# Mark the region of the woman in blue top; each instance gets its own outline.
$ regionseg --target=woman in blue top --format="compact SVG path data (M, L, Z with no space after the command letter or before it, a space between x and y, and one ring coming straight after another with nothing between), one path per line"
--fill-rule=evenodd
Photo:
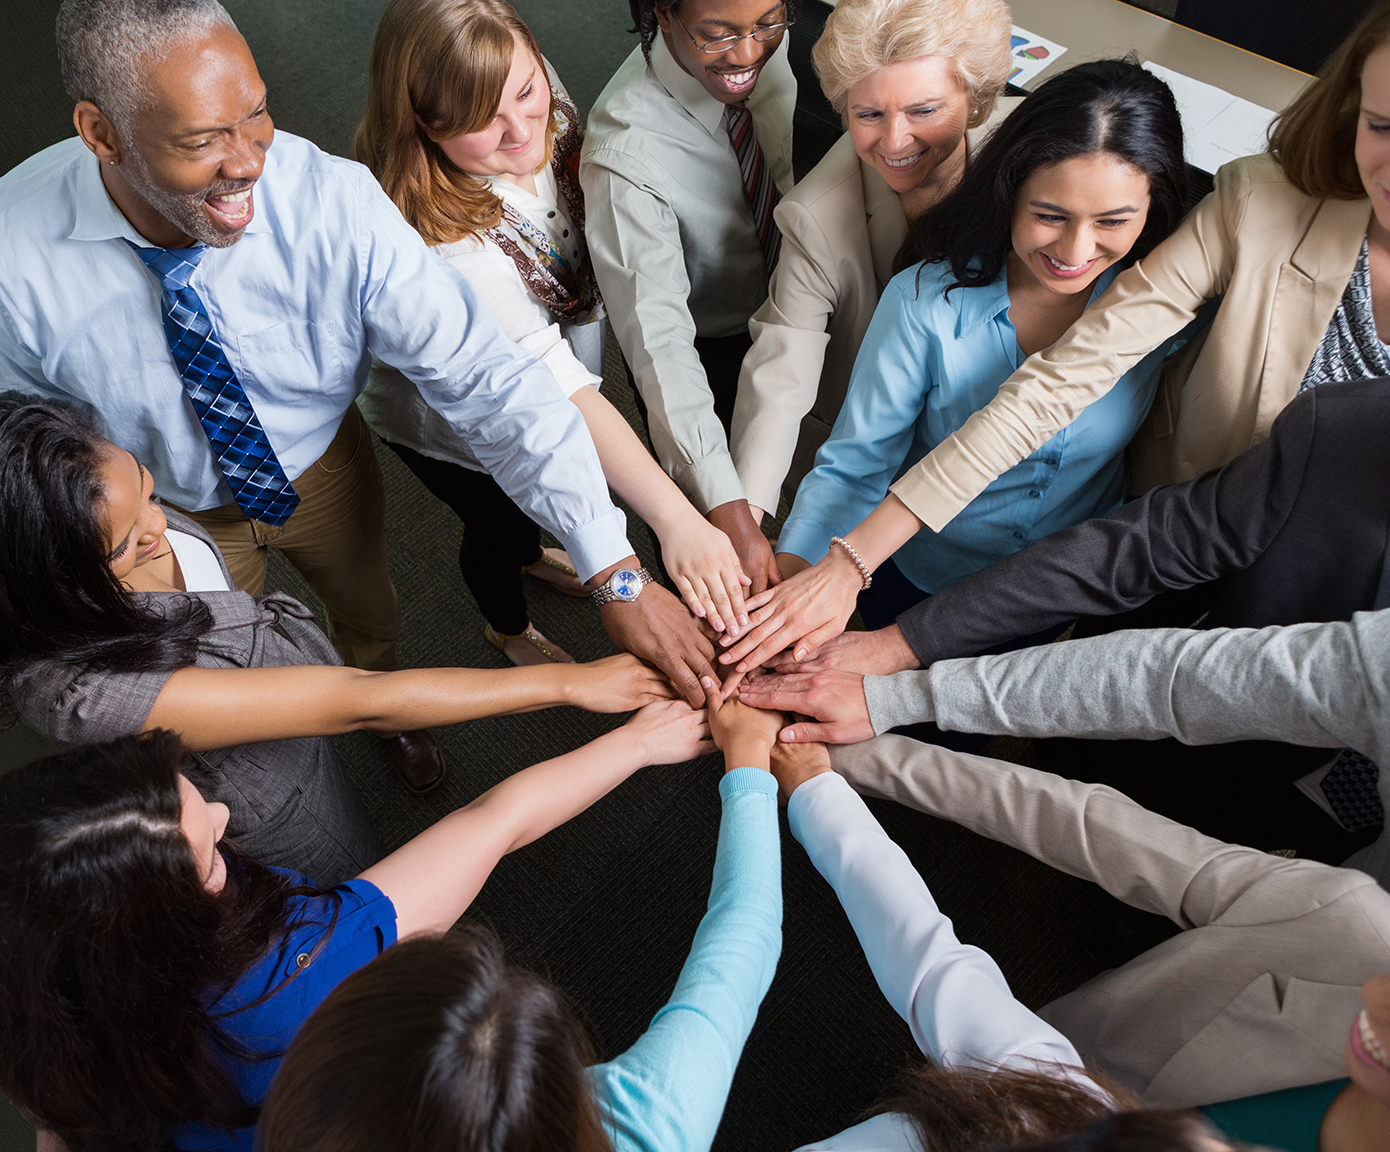
M592 1056L582 1031L556 990L534 975L506 965L493 939L456 933L399 947L348 978L307 1022L287 1054L266 1104L258 1134L259 1152L369 1152L407 1148L414 1152L470 1152L504 1148L512 1152L706 1152L714 1138L738 1059L775 970L781 944L781 882L776 786L767 769L782 714L751 709L732 699L721 706L711 681L710 729L723 752L727 770L720 787L723 811L709 904L671 998L633 1046L613 1060L585 1069Z
M1030 354L1057 341L1126 264L1146 253L1179 223L1186 195L1181 122L1169 87L1132 61L1106 60L1082 64L1050 80L1007 117L974 159L955 191L914 223L859 352L846 399L832 434L800 489L779 541L779 564L786 577L818 561L883 500L891 482L958 429L993 398L999 386ZM1166 345L1131 370L1117 386L1043 446L997 479L939 534L925 528L893 555L902 577L880 571L877 597L860 597L864 619L888 623L907 606L1056 529L1114 510L1126 496L1123 451L1148 411Z
M297 873L264 867L222 839L229 809L204 797L185 775L190 759L175 734L162 730L81 748L0 776L0 1088L40 1129L40 1148L118 1152L178 1149L252 1149L257 1112L284 1051L299 1026L337 982L402 937L448 929L470 904L501 857L568 820L646 764L683 762L711 749L704 710L665 700L642 709L625 725L564 756L524 769L446 817L346 884L324 891Z

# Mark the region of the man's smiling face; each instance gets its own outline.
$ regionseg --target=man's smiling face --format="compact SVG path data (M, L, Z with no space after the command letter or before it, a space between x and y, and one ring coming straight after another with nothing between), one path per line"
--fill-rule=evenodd
M275 132L266 107L266 90L244 39L233 28L220 24L207 34L176 44L147 71L145 98L121 142L121 163L106 176L125 183L126 191L108 184L116 201L141 234L165 247L186 246L193 241L224 248L238 241L255 214L253 187L260 175Z
M683 70L696 79L716 100L726 104L740 103L751 94L761 70L781 44L783 34L761 42L748 35L761 29L784 23L787 19L787 5L766 0L683 0L676 12L658 4L655 10L658 23L668 48ZM701 45L731 36L742 37L726 51L717 53L702 51Z

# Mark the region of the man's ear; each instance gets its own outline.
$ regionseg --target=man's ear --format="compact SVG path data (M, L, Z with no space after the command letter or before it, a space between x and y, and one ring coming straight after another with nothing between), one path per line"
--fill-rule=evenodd
M114 125L102 110L94 102L83 100L76 104L73 114L73 121L78 134L86 145L102 163L119 164L122 158L122 150Z
M654 15L660 29L663 33L669 34L671 30L671 13L669 7L659 2L654 4L653 9Z

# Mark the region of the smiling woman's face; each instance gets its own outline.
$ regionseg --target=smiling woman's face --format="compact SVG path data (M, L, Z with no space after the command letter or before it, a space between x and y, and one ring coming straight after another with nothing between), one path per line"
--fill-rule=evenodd
M511 66L496 113L483 129L439 141L439 147L452 162L465 172L478 176L524 177L536 172L544 161L550 113L551 93L543 66L520 37L513 33L514 48Z
M154 559L164 543L167 521L161 507L153 501L153 479L132 454L108 442L102 443L100 468L103 494L103 510L108 548L108 563L116 579L124 581L137 568Z
M1385 1107L1390 1110L1390 974L1371 978L1361 988L1365 1009L1353 1023L1344 1054L1344 1062L1349 1075L1354 1082L1369 1093Z

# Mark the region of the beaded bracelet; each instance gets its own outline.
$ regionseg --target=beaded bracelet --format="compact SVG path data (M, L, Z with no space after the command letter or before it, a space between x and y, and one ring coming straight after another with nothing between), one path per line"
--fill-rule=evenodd
M866 565L853 546L848 543L843 537L831 537L830 544L842 547L857 567L863 580L862 590L870 589L872 582L872 577Z

